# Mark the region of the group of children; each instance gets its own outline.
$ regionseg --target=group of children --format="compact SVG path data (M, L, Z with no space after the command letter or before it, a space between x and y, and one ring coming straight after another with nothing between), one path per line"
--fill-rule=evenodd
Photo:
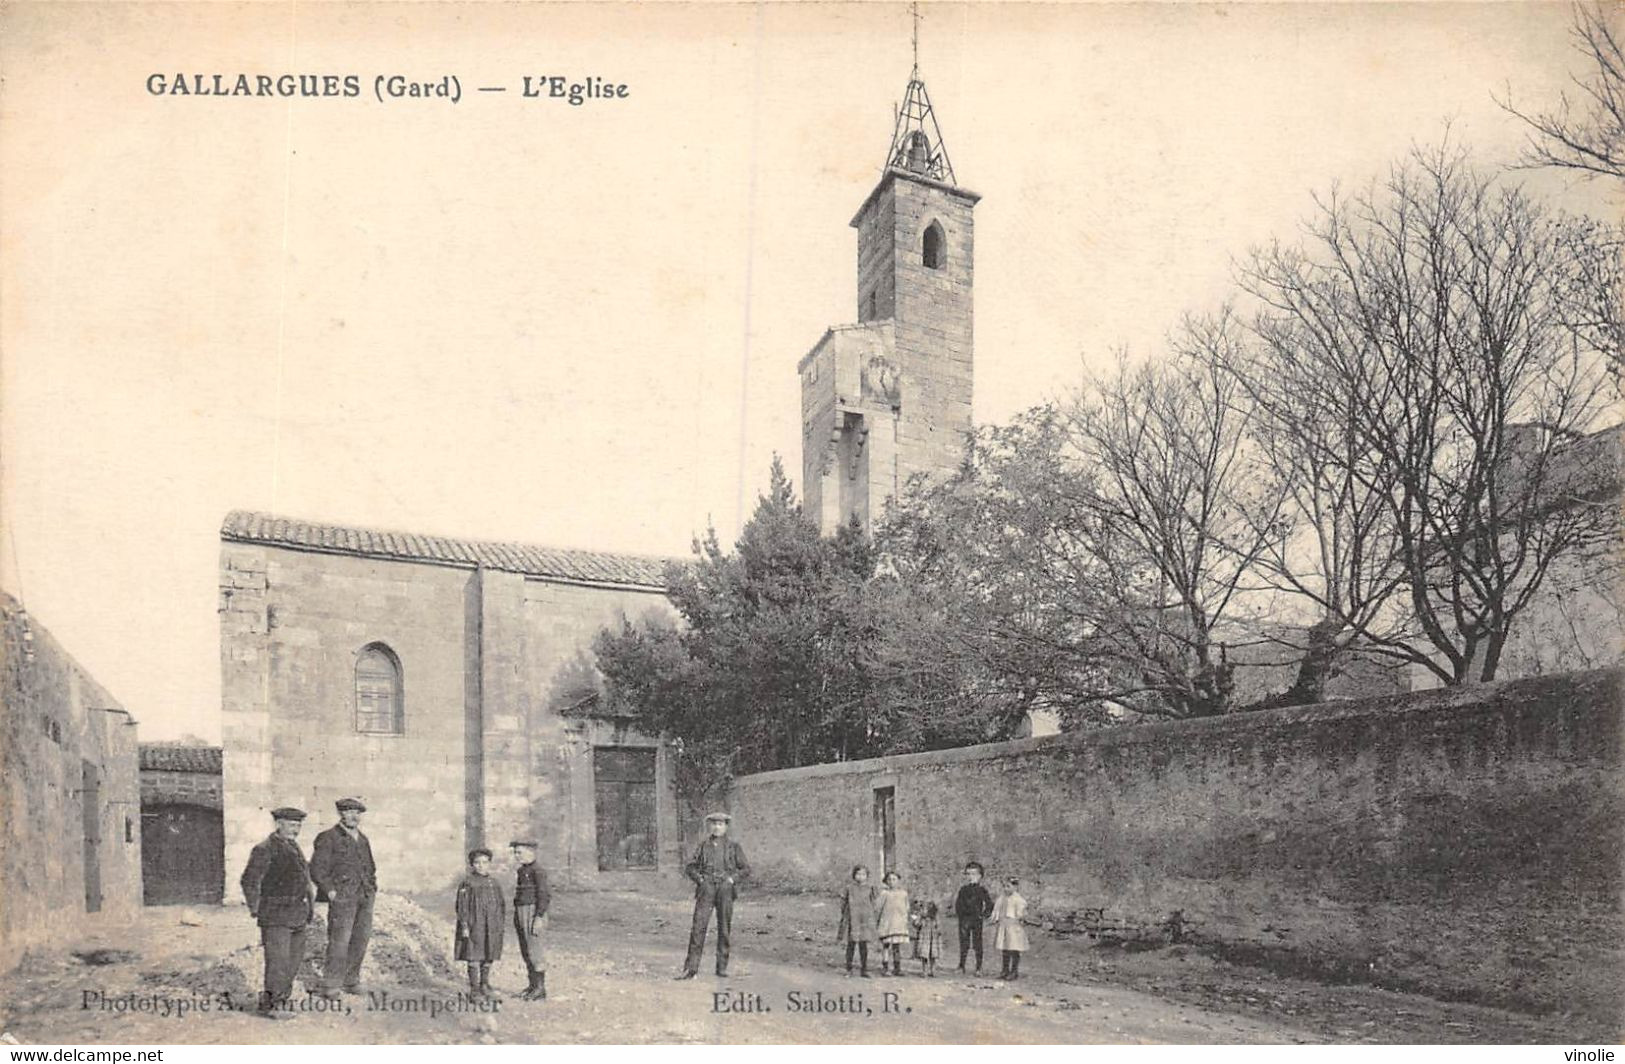
M492 852L479 847L468 854L468 872L458 886L455 903L456 925L455 957L466 963L471 997L484 1000L497 1000L489 982L490 965L501 957L507 920L507 903L501 887L491 876ZM546 999L545 964L542 943L550 897L545 873L535 864L537 843L527 839L509 843L517 865L513 902L513 924L528 975L528 987L518 996L525 1001Z
M869 885L869 868L858 864L842 892L839 937L846 947L846 975L852 976L854 958L859 959L861 977L869 977L869 944L880 943L881 976L902 976L902 948L912 942L912 956L920 962L922 976L934 977L943 946L938 903L912 903L897 870L886 871L880 888ZM466 963L471 996L488 1000L496 998L489 985L490 965L501 957L507 919L507 903L502 889L491 876L492 851L480 847L468 853L468 871L456 893L456 959ZM986 872L980 863L970 861L964 869L964 882L954 898L954 913L959 929L959 972L965 972L969 953L974 952L977 974L983 966L983 926L991 920L995 929L993 947L1002 953L1001 979L1019 979L1020 955L1029 947L1024 921L1027 906L1015 877L1006 878L1003 891L996 902L981 882ZM545 874L535 865L536 843L520 839L510 844L517 866L512 919L529 976L529 986L519 996L527 1001L546 998L542 935L550 899Z
M902 976L902 949L912 941L912 956L920 962L922 976L934 977L942 946L938 904L934 902L911 903L899 872L886 871L879 889L870 885L868 867L857 865L841 893L841 918L837 936L845 946L846 974L852 976L854 956L859 959L861 976L868 978L869 947L872 942L880 943L881 976ZM970 861L964 869L964 882L955 897L954 914L959 926L959 972L965 972L968 953L974 950L977 973L983 968L983 925L991 919L995 926L994 948L1002 951L1003 963L1000 979L1018 979L1020 955L1029 947L1024 922L1026 903L1019 892L1019 879L1009 877L996 903L981 882L986 872L980 863Z

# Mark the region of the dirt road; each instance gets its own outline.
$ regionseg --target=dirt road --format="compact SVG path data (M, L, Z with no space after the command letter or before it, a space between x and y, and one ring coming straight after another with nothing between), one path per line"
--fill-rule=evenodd
M470 1011L445 956L450 944L444 899L424 897L421 911L396 898L392 928L377 941L364 975L371 995L346 999L343 1012L313 1011L320 999L303 999L297 1018L275 1023L246 1012L258 983L257 935L243 908L148 909L137 926L74 944L70 950L35 955L0 982L0 1028L25 1043L409 1043L832 1042L836 1043L1081 1042L1230 1043L1440 1041L1525 1042L1555 1040L1559 1031L1527 1017L1356 988L1316 988L1241 969L1223 973L1190 954L1158 957L1114 970L1090 965L1071 943L1036 942L1019 983L938 974L937 978L847 978L819 900L796 897L746 899L735 923L735 961L726 981L707 974L683 983L671 979L680 966L688 916L686 899L672 894L563 894L556 901L549 936L549 1000L532 1004L513 998L525 983L517 954L498 962L492 983L507 998L492 1011Z

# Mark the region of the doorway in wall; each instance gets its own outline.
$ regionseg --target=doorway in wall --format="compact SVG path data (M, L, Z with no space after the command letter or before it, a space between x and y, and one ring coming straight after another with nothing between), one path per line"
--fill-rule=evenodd
M102 906L102 889L99 864L101 806L99 768L89 761L82 761L82 810L85 912L99 912Z
M896 869L895 790L893 786L874 787L874 818L876 842L880 855L881 875Z
M598 866L600 871L651 870L657 866L656 752L653 748L597 747L593 755Z
M221 903L224 878L224 837L221 811L187 804L164 804L142 809L142 873L144 904L151 905L199 903L216 904Z

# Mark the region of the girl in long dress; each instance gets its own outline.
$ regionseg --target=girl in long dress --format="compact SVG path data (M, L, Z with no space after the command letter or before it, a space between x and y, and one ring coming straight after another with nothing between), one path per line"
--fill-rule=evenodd
M882 947L882 975L902 976L901 958L903 945L909 943L909 904L907 891L900 887L901 875L895 871L889 871L883 878L884 885L878 893L878 910L876 920L876 932Z
M869 871L864 865L853 867L849 881L841 893L841 912L838 938L845 944L846 976L852 975L854 951L861 957L861 976L868 979L869 947L875 936L876 916L876 889L868 883Z
M1019 879L1012 877L1007 880L1005 890L996 902L993 917L996 927L994 947L1002 951L1003 969L999 978L1011 980L1018 979L1021 953L1028 949L1028 937L1023 923L1027 904L1019 892Z
M490 964L501 957L506 920L506 903L502 890L490 873L491 851L479 847L468 854L469 872L459 884L455 902L457 926L455 959L466 962L471 996L477 999L496 999L489 985Z
M935 977L935 963L941 952L942 942L938 903L929 901L911 917L914 931L913 948L914 957L921 962L921 976Z

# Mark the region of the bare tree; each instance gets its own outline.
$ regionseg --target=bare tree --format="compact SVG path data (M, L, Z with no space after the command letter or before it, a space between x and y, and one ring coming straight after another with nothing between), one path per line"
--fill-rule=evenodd
M1283 484L1293 489L1291 511L1323 555L1303 580L1280 555L1265 556L1282 582L1320 608L1329 627L1392 660L1422 666L1448 685L1494 678L1511 624L1535 596L1553 560L1598 536L1611 516L1591 498L1571 497L1559 466L1565 447L1594 427L1611 397L1601 355L1567 324L1565 289L1579 269L1561 225L1515 188L1501 187L1472 169L1460 152L1419 152L1393 168L1385 184L1356 197L1320 199L1303 249L1274 246L1256 253L1243 272L1243 286L1263 303L1255 328L1262 347L1244 373L1263 418L1267 450Z
M1524 157L1525 165L1559 167L1625 179L1625 57L1622 53L1617 22L1618 3L1575 4L1570 35L1589 65L1584 75L1572 78L1576 95L1562 94L1554 110L1530 111L1514 106L1509 95L1498 103L1531 129Z
M1121 362L1114 373L1098 379L1071 409L1067 425L1080 455L1096 472L1075 500L1088 553L1098 562L1109 604L1097 621L1097 642L1116 660L1115 674L1128 681L1115 695L1147 693L1171 705L1178 716L1203 716L1229 711L1233 682L1223 643L1236 632L1237 613L1257 564L1275 537L1280 501L1270 484L1254 475L1237 380L1221 368L1238 336L1227 312L1213 319L1187 319L1173 337L1171 358L1134 367Z
M1073 398L1028 412L1008 425L983 429L958 475L928 489L916 484L890 513L880 539L904 581L933 586L951 622L934 628L933 653L971 657L975 667L961 672L990 678L1011 707L1055 709L1070 724L1109 721L1120 708L1152 716L1207 716L1229 711L1233 684L1224 644L1244 628L1238 621L1255 557L1272 531L1270 484L1254 474L1235 379L1217 369L1220 354L1241 335L1235 321L1225 316L1187 320L1172 338L1171 357L1135 365L1123 360Z
M1358 413L1371 399L1367 389L1373 370L1359 362L1367 348L1350 335L1355 321L1345 288L1316 279L1303 252L1278 245L1255 254L1247 282L1273 298L1273 312L1259 314L1253 323L1255 342L1232 344L1217 353L1221 370L1230 373L1246 400L1247 429L1260 458L1258 474L1281 504L1271 515L1274 530L1259 528L1262 547L1255 562L1263 586L1312 605L1307 625L1278 624L1262 636L1299 664L1293 684L1272 700L1277 704L1308 704L1324 700L1328 684L1342 671L1349 647L1368 632L1393 637L1391 601L1404 584L1405 569L1386 503L1394 486L1392 470L1372 461L1361 442Z
M1625 229L1582 216L1563 218L1559 231L1564 259L1573 266L1556 279L1557 294L1564 324L1575 336L1575 343L1600 353L1612 371L1617 391L1625 394L1625 282Z

